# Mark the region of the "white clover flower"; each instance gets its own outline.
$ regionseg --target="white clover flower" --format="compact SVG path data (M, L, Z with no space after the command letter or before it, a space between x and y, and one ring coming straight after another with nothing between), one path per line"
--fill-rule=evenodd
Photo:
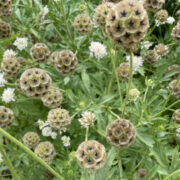
M68 136L64 136L62 137L61 138L62 142L65 147L70 146L70 137Z
M49 9L47 5L40 11L40 15L43 20L48 13L49 13Z
M0 87L4 87L5 83L9 82L4 78L4 73L2 73L4 72L0 73Z
M3 97L1 97L3 102L8 103L12 101L15 101L14 97L14 93L15 89L13 88L8 88L4 90L2 96Z
M128 97L130 101L136 101L138 98L140 94L139 90L135 88L130 90L128 95L130 95Z
M168 16L170 17L168 17L166 22L169 24L173 24L175 21L174 17Z
M7 49L4 53L3 56L4 60L6 58L11 58L16 56L16 52L11 49Z
M1 152L0 155L0 165L2 163L3 159Z
M97 57L95 58L100 59L107 55L106 47L102 44L98 42L94 42L94 40L89 47L90 53L90 57Z
M134 72L138 70L137 69L143 65L143 61L144 61L142 57L140 56L133 56L133 70ZM130 56L126 56L126 59L130 65Z
M16 38L15 42L14 43L15 46L20 50L21 50L25 49L28 45L28 38Z
M143 49L147 49L147 50L154 44L152 42L148 41L143 41L145 42L141 42L141 48Z
M52 139L56 139L57 137L57 133L55 132L51 132L51 137Z
M95 115L92 113L88 111L86 111L82 113L82 118L81 118L78 120L82 126L82 127L87 128L89 126L94 125L94 121Z
M45 126L42 130L42 135L46 137L47 137L51 136L52 130L52 128L48 126L46 128Z
M48 123L43 121L42 121L40 118L37 122L39 126L40 131L41 130L45 127L49 125Z

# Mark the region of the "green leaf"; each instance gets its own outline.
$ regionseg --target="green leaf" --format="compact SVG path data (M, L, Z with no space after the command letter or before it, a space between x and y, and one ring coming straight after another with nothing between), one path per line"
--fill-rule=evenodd
M153 178L157 172L158 170L158 165L156 165L151 169L150 169L149 173L146 175L145 180L149 180Z
M87 91L90 92L90 79L88 74L86 73L88 72L82 72L81 75L83 83Z

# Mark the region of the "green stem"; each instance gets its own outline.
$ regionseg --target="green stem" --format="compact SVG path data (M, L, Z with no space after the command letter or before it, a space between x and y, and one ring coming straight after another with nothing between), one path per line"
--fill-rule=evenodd
M164 180L168 180L172 177L176 175L180 174L180 169L175 171L174 172L167 176Z
M33 158L37 161L43 166L50 171L53 175L57 177L58 180L64 180L64 178L62 177L53 169L44 161L33 152L27 147L19 141L4 130L1 127L0 129L0 133L6 137L13 142L27 153Z
M89 129L89 125L86 129L85 141L88 141L88 137Z
M0 151L3 157L3 159L6 163L12 175L14 180L20 180L14 169L14 168L10 160L2 146L0 144Z
M123 171L122 166L121 155L121 151L122 150L118 149L118 160L119 172L119 176L120 180L123 179Z

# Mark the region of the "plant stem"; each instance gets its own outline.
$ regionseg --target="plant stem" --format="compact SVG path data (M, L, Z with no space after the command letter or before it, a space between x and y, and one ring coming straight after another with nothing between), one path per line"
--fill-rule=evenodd
M88 141L88 137L89 129L89 125L86 129L85 141Z
M14 180L20 180L14 169L14 168L10 160L2 146L0 144L0 151L3 157L3 159L6 163L12 175Z
M175 171L174 172L167 176L164 180L168 180L172 177L178 174L180 174L180 169Z
M122 166L121 155L121 151L122 150L118 149L118 160L119 172L119 176L120 180L123 178L123 171Z
M62 177L53 169L43 160L39 157L27 147L19 141L4 130L1 127L0 129L0 133L6 137L13 142L27 153L33 158L37 161L43 166L50 171L53 175L57 177L58 180L64 180L64 178Z

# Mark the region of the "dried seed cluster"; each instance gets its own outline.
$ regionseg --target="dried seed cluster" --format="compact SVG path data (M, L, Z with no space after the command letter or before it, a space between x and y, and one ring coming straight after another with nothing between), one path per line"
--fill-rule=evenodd
M165 2L165 0L144 0L144 3L143 4L146 10L149 11L155 12L162 8L162 7Z
M82 35L87 34L90 32L91 32L92 28L92 22L90 16L86 14L80 14L75 17L73 25L76 32Z
M14 114L12 110L8 108L7 108L4 106L0 106L0 126L1 128L5 128L12 124L12 123L14 119Z
M7 75L11 77L16 76L19 74L20 70L20 64L16 57L7 57L9 58L4 58L1 64L1 68L3 72Z
M107 3L100 4L95 10L94 18L95 24L103 28L105 28L106 22L106 18L108 15L108 14L113 6L115 5L112 3L107 2Z
M12 11L11 8L11 0L1 0L0 3L0 16L10 16Z
M177 80L175 80L177 79L173 80L169 83L168 88L169 91L171 92L174 87L175 87L175 88L172 94L173 94L174 97L178 99L179 97L180 99L180 80L177 84Z
M49 49L45 44L41 43L39 43L35 44L31 49L31 53L30 51L31 56L33 59L35 61L39 63L43 63L47 61L50 55L50 51Z
M47 119L47 123L53 128L59 130L63 130L65 128L67 128L65 127L71 123L71 122L70 118L69 113L67 110L59 108L55 108L57 109L53 109L49 111Z
M31 148L35 148L39 143L40 139L37 133L33 132L27 132L23 137L23 142L27 147Z
M104 166L106 159L106 154L105 147L101 144L98 142L94 140L88 140L90 141L85 141L79 145L79 146L76 152L76 157L79 164L84 168L86 168L90 170L96 170L102 168Z
M56 153L55 149L52 143L51 143L47 141L43 142L42 142L36 146L35 151L36 154L42 159L49 164L50 164L55 157Z
M0 19L0 39L2 39L7 38L11 36L11 28L10 24Z
M158 56L164 56L168 54L169 50L167 46L163 44L160 44L156 45L154 49L156 52Z
M177 25L173 28L172 33L173 34L171 34L174 39L178 42L180 42L180 21L178 21Z
M50 108L56 108L60 106L62 102L63 96L62 98L62 93L56 89L54 88L49 89L44 95L43 95L41 99L44 105Z
M180 124L180 109L176 109L178 110L175 110L172 117L175 123Z
M53 64L57 71L58 71L64 74L68 74L72 73L75 69L78 63L78 60L76 56L72 51L68 50L64 50L59 52L55 52L51 55L51 59Z
M156 11L155 17L157 21L158 19L158 22L163 23L167 20L168 16L168 14L167 10L161 10L157 12Z
M44 70L36 68L30 68L32 69L28 69L21 75L20 80L20 87L23 92L28 96L35 98L41 98L42 95L48 91L51 86L52 81L50 77Z
M122 119L117 119L108 125L106 131L106 137L108 142L113 146L120 148L120 149L129 147L130 145L134 143L136 136L136 132L135 128L132 123L128 120Z
M23 66L26 65L26 59L23 57L19 56L18 58L17 56L17 60L20 64L21 65Z
M148 50L145 55L144 58L145 62L149 64L153 64L158 61L159 57L156 51L154 50Z
M127 81L129 79L130 73L130 67L129 63L121 63L119 67L117 69L118 76L120 80L125 81Z
M115 5L111 10L108 15L106 19L106 31L108 35L114 43L118 48L122 46L126 49L133 50L134 50L136 42L138 42L143 39L149 26L149 21L148 16L146 11L141 3L133 0L124 0Z

